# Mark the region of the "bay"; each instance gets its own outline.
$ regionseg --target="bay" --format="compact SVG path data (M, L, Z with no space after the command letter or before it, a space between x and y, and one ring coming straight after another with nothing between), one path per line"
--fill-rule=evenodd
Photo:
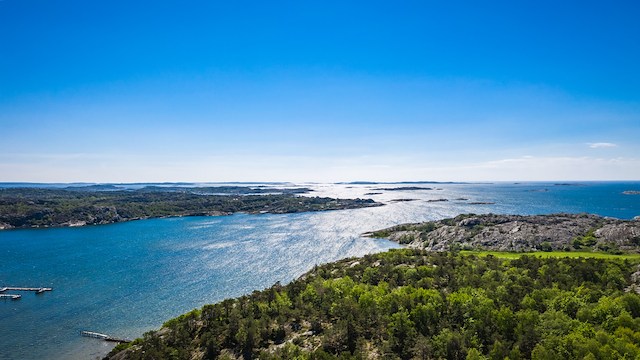
M466 213L542 214L560 212L576 213L585 212L626 219L640 215L640 195L623 195L625 190L640 190L639 182L590 182L563 184L546 183L452 184L423 184L411 186L429 187L433 190L378 190L410 185L303 184L316 190L311 195L349 198L364 197L383 202L386 206L353 210L276 215L268 214L257 215L237 214L231 216L154 219L91 227L0 231L0 286L50 286L55 290L44 294L23 293L21 301L0 300L0 359L89 359L103 357L113 345L99 340L80 337L81 330L97 331L120 337L135 338L152 329L158 328L166 320L203 305L268 287L276 282L289 282L318 264L399 247L387 240L362 238L362 233L406 222L434 220Z

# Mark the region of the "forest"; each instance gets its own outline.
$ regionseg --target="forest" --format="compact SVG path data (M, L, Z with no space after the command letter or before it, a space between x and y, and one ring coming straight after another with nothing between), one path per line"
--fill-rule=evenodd
M268 289L203 307L166 322L160 330L148 332L132 343L118 345L106 359L485 359L634 359L640 356L640 308L638 260L581 258L542 258L524 255L514 259L470 255L457 252L433 252L411 249L399 249L319 266L287 285L276 284Z

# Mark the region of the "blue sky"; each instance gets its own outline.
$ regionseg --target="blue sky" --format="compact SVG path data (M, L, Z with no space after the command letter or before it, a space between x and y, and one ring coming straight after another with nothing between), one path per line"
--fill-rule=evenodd
M640 6L634 1L592 2L511 1L497 2L412 2L276 1L266 2L158 1L154 2L1 0L0 11L0 181L74 182L195 181L502 180L640 180L640 22L636 21Z

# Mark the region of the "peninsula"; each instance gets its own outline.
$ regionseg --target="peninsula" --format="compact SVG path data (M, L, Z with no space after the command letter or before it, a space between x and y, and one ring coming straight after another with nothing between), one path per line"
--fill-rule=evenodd
M151 186L136 190L125 190L117 188L100 186L100 188L88 187L58 189L44 188L10 188L0 189L0 229L50 227L95 225L158 217L227 215L238 212L254 213L290 213L299 212L350 209L383 205L370 199L338 199L323 197L297 196L301 193L308 192L308 189L287 189L232 187L189 188L181 187L165 187Z
M487 214L483 215L463 214L454 218L413 224L405 224L365 234L366 236L386 238L410 247L432 251L467 250L483 250L521 252L542 251L563 251L592 250L612 253L640 251L640 221L635 220L627 221L587 214L562 214L527 216L519 215L505 215Z
M637 253L640 222L615 220L587 214L573 215L566 214L529 216L469 214L439 221L402 225L368 234L392 239L414 247L342 260L316 267L288 285L276 284L268 289L203 307L166 322L159 330L149 332L131 343L119 345L105 358L111 360L176 358L185 359L374 359L380 358L401 359L536 359L635 358L640 355L637 338L640 327L640 259L639 255L571 258L564 252L542 258L514 252L513 257L479 256L457 251L457 244L471 244L479 249L532 250L544 243L549 243L549 250L565 247L602 250L606 244Z

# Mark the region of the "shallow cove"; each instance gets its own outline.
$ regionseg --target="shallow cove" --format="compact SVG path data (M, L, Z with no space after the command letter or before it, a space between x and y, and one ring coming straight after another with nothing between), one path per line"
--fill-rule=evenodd
M80 330L90 330L121 337L136 338L144 332L158 327L166 320L203 305L263 288L278 281L288 282L317 264L345 257L386 250L397 245L384 240L361 239L354 236L346 221L330 221L337 216L347 218L346 211L320 214L261 215L240 214L218 217L193 217L145 220L111 225L76 228L7 231L0 234L0 247L3 258L0 274L0 284L15 286L49 286L55 288L52 292L39 295L24 292L21 300L0 302L0 333L13 335L0 337L1 358L11 359L44 358L84 359L104 356L113 345L94 339L80 337Z

